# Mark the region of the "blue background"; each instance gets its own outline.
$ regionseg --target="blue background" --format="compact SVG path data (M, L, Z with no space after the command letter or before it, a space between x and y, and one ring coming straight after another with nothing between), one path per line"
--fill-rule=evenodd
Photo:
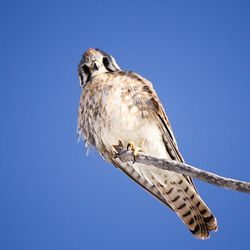
M208 241L199 241L192 236L175 214L158 202L111 165L104 162L97 152L93 151L86 157L83 143L77 143L77 112L80 94L77 67L83 52L90 47L97 47L113 55L122 68L135 71L153 82L170 119L181 151L188 163L225 176L250 181L250 139L249 135L250 119L250 1L57 1L20 1L1 1L0 12L1 47L0 56L1 87L0 110L1 119L0 196L0 249L184 249L245 249L249 246L250 228L250 196L196 181L199 191L218 219L219 229Z

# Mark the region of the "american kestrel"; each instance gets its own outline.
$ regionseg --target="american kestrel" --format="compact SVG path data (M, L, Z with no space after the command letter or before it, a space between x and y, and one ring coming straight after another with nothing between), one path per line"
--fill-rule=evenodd
M85 141L87 146L95 146L105 160L110 162L155 197L173 210L180 218L193 234L196 238L205 239L209 237L209 231L217 231L217 222L212 213L198 193L190 177L180 174L137 163L122 163L119 159L114 157L114 146L120 142L124 145L136 145L144 152L152 156L184 162L183 158L180 153L170 124L163 107L150 81L131 71L125 71L121 70L114 58L110 55L98 49L94 49L90 48L84 53L79 65L78 71L82 92L78 114L78 131Z

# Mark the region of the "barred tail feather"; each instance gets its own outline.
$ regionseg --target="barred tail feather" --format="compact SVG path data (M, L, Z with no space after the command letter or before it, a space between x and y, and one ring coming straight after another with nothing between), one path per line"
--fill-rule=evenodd
M189 229L194 236L200 239L205 239L209 238L209 231L217 231L217 223L216 219L213 215L210 210L201 198L194 189L181 174L177 176L179 177L172 181L170 179L169 183L162 185L157 179L153 177L153 182L155 186L159 191L162 195L168 204L177 214L184 223Z
M199 239L205 239L209 238L209 231L217 231L217 223L216 219L212 214L210 210L196 191L194 187L187 180L182 174L172 174L168 171L163 170L159 170L146 166L141 167L138 163L131 164L127 163L123 164L112 163L116 166L142 187L166 205L173 209L195 237Z

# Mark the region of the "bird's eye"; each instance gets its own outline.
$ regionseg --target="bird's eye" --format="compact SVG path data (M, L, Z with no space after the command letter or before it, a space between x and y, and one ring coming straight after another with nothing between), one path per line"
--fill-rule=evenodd
M107 57L103 57L103 63L106 68L109 64L109 61Z
M83 65L82 68L85 74L89 75L90 73L89 67L85 65Z

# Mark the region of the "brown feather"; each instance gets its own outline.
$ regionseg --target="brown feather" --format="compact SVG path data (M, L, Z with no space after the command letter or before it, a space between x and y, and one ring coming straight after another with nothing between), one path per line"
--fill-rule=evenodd
M138 141L144 141L145 134L141 134L139 130L145 125L149 125L149 131L153 130L157 137L157 143L149 134L147 138L147 145L149 148L153 145L157 146L155 152L160 152L167 157L177 161L184 162L183 158L180 153L169 121L156 93L153 88L151 83L139 75L132 72L118 71L99 74L95 74L84 87L80 102L78 114L78 126L79 134L85 139L87 144L95 146L104 158L120 169L133 180L163 203L173 209L194 235L198 238L204 239L208 237L210 231L217 229L217 223L211 212L197 192L191 178L187 176L138 164L123 163L118 159L114 159L112 149L112 145L117 144L120 139L124 145L134 139ZM91 54L96 60L101 58L100 52L91 49ZM123 108L128 113L121 113ZM133 123L128 128L128 122Z

